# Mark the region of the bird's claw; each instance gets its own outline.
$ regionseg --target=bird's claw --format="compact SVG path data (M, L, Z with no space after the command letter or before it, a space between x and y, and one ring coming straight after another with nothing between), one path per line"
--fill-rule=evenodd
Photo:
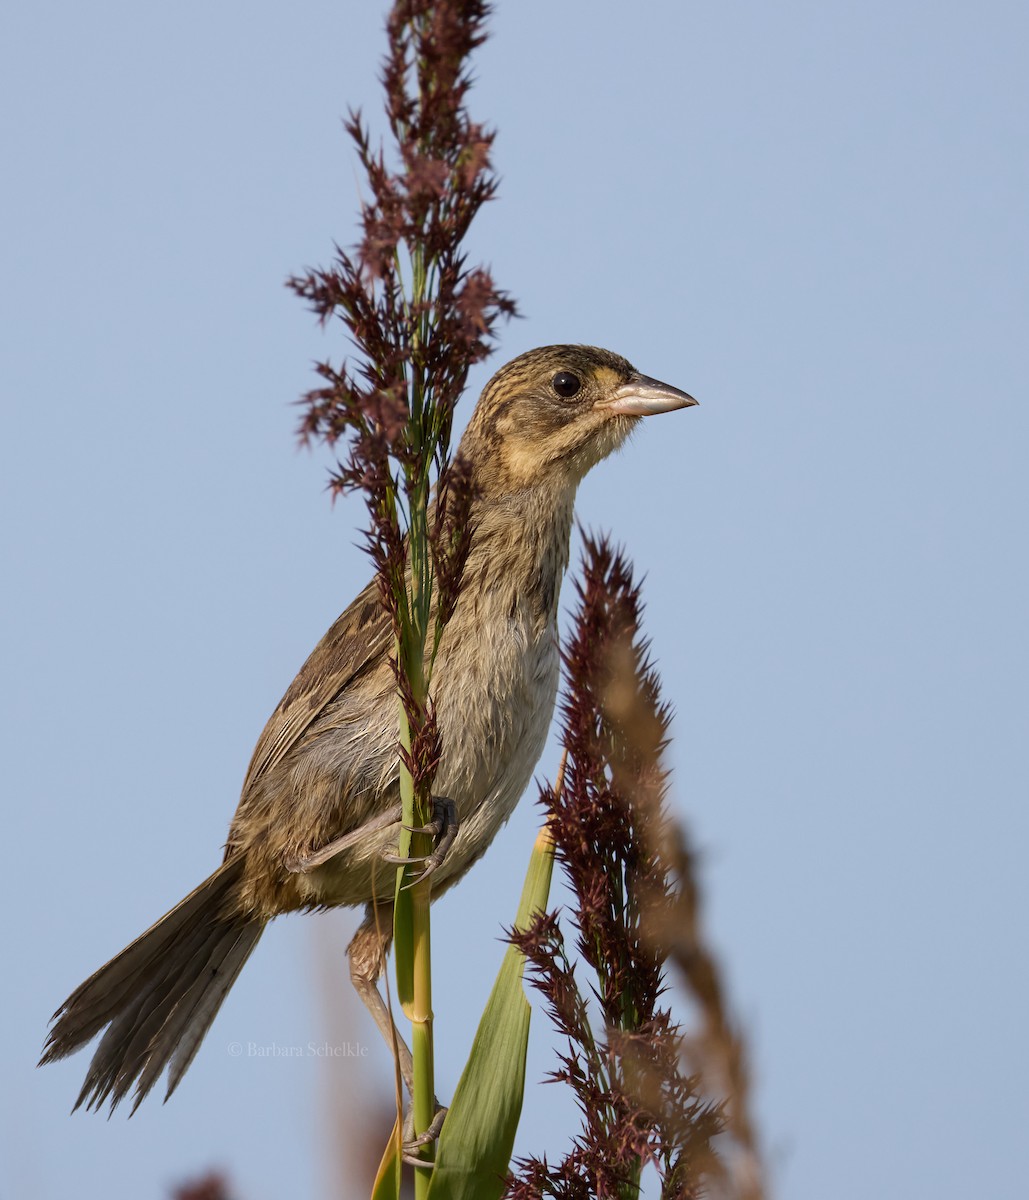
M401 1149L401 1158L405 1164L417 1167L432 1166L431 1161L420 1157L420 1151L426 1146L435 1142L438 1138L448 1111L446 1107L439 1105L437 1100L436 1112L428 1128L416 1137L413 1131L413 1114L409 1109L404 1126L404 1139Z
M446 835L449 830L453 830L455 836L458 826L458 820L455 802L447 797L437 797L433 796L433 817L428 823L422 826L401 826L406 830L412 833L420 833L440 837Z
M416 878L404 886L408 888L432 875L444 861L457 835L459 825L455 803L447 797L433 797L434 814L432 820L422 827L403 827L412 833L430 834L438 839L435 848L429 855L405 857L389 853L382 853L383 860L393 865L421 864L423 868Z
M421 826L412 826L402 825L401 828L413 834L429 834L437 837L442 830L441 822L435 819L426 824Z

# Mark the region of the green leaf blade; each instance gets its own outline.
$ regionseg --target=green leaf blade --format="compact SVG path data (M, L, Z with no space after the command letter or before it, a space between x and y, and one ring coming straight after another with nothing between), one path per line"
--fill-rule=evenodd
M523 986L524 955L513 945L506 952L484 1012L437 1145L436 1164L428 1192L429 1200L495 1200L502 1195L523 1101L526 1057L531 1010ZM520 931L527 929L534 915L546 907L553 869L553 843L547 829L541 830L533 849L514 928Z

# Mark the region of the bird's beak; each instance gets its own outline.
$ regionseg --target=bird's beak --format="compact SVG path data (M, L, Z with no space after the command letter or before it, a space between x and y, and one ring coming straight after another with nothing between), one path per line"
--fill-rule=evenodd
M638 417L659 414L699 404L697 400L683 391L647 376L634 374L630 380L618 387L610 398L600 403L596 406L614 414Z

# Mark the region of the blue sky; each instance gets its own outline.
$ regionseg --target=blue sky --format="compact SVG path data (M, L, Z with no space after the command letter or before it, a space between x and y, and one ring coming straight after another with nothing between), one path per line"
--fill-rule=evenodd
M1025 6L893 3L503 4L478 60L473 113L496 126L500 197L478 221L472 245L524 310L471 385L524 348L562 340L603 344L700 398L700 408L656 420L584 483L579 517L626 544L646 581L647 625L675 716L674 799L703 852L708 922L753 1049L758 1117L779 1196L1022 1196L1026 1172L1027 661L1027 290ZM344 1195L355 1143L340 1138L341 1111L366 1112L389 1067L342 982L350 915L284 920L270 928L171 1104L147 1103L132 1120L67 1115L87 1059L34 1071L47 1017L69 990L214 868L255 737L306 653L366 579L356 502L328 503L325 457L295 449L293 400L310 385L312 360L343 351L339 333L321 333L282 280L352 239L359 180L339 120L349 104L376 113L384 6L369 4L78 5L57 1L11 7L3 17L2 361L5 600L3 729L7 803L0 1191L23 1198L166 1195L170 1184L222 1165L244 1198ZM499 960L537 821L530 794L483 864L434 910L440 1093L452 1089ZM559 1152L575 1117L557 1086L531 1087L518 1150ZM368 1046L352 1059L232 1057L231 1044ZM548 1069L546 1017L536 1013L529 1080Z

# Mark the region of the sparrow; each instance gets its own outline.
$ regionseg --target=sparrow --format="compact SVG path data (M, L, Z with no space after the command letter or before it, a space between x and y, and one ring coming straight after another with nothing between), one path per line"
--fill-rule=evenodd
M75 1106L115 1108L134 1086L134 1110L168 1068L166 1099L176 1089L232 985L271 919L286 912L366 905L366 914L348 949L352 981L390 1045L400 1044L401 1067L410 1090L412 1065L377 986L391 941L395 851L401 830L397 692L392 666L393 628L374 579L336 620L305 662L261 733L247 771L221 865L175 907L76 989L55 1013L41 1063L63 1059L104 1030ZM445 852L433 856L432 899L457 882L484 853L526 789L545 743L559 682L558 599L569 551L576 488L589 470L623 444L642 417L697 404L687 393L639 373L627 360L604 349L556 344L524 353L496 372L483 391L457 451L470 469L474 492L471 541L456 606L438 647L430 684L442 745L433 791L447 800Z

